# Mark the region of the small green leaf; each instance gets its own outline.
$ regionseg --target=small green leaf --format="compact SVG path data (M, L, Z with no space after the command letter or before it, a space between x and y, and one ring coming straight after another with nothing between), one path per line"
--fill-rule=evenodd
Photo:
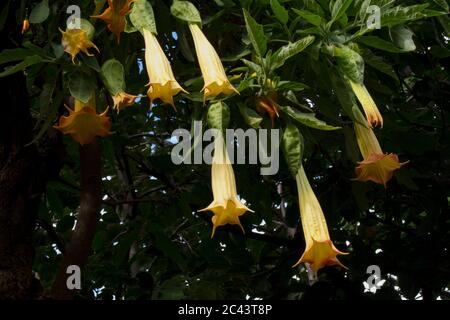
M157 30L155 20L153 9L150 3L146 0L139 0L135 1L131 12L129 16L132 23L134 27L138 30L142 32L143 29L147 29L154 34L157 34Z
M0 78L8 76L17 72L21 71L30 66L42 62L42 57L41 57L37 55L33 55L27 57L21 62L13 66L5 68L5 70L4 71L0 73Z
M119 61L114 59L110 59L103 64L101 68L101 76L103 81L105 85L108 90L113 96L125 90L124 67Z
M336 0L334 3L334 4L331 11L332 15L332 21L331 19L330 24L331 26L334 22L339 20L346 12L348 8L351 4L354 1L352 0Z
M80 71L76 71L69 76L69 90L72 96L84 103L88 103L89 100L94 93L96 87L94 79L90 76Z
M283 66L286 60L296 55L306 49L310 44L314 42L315 38L314 36L307 36L293 43L290 43L284 46L283 46L274 53L271 58L271 69L274 70Z
M293 11L306 20L306 21L315 26L320 26L323 22L322 17L313 13L309 12L310 11L295 9L294 7Z
M8 63L9 62L23 60L27 58L28 56L32 55L32 51L22 48L16 48L14 49L7 49L3 50L0 54L0 64Z
M382 39L376 36L362 36L358 38L358 42L371 47L381 50L393 53L400 53L405 52L405 51L397 47L392 43L388 41Z
M172 15L181 20L185 21L189 23L196 23L201 25L202 23L201 15L197 9L191 2L187 1L183 1L175 0L172 5L170 9Z
M288 165L291 172L295 177L301 165L303 150L303 138L300 132L296 126L291 123L290 122L284 130L282 140L282 148Z
M246 26L247 31L251 42L258 56L263 57L267 50L267 39L264 33L263 26L257 23L250 15L247 10L243 9Z
M314 113L306 113L300 112L297 110L289 106L280 106L281 110L290 117L296 121L302 124L312 128L328 131L340 129L342 127L337 127L326 124L325 122L316 118Z
M49 14L49 9L48 0L43 0L34 7L31 12L29 18L29 22L32 23L41 23L45 21L48 18Z
M364 60L366 64L379 71L389 76L398 82L399 80L392 66L386 62L385 62L383 58L374 54L371 50L367 49L365 49L360 51Z
M241 104L238 104L239 110L244 119L245 122L250 126L254 128L259 128L260 124L263 120L263 118L255 111L254 110L247 107L243 104L239 103Z
M220 130L225 130L228 126L230 119L230 112L229 108L225 103L221 101L217 101L210 105L207 116L207 121L210 128L214 128Z
M416 46L412 38L414 34L413 33L410 29L404 26L396 26L391 29L390 32L391 37L396 46L402 50L404 52L414 51L416 48Z
M287 23L289 19L289 14L287 10L280 4L278 0L270 0L270 4L275 16L281 23L286 24L288 24Z

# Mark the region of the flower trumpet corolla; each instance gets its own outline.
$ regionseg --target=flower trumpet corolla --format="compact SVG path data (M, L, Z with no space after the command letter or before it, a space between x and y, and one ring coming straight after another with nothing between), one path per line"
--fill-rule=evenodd
M364 110L369 127L376 126L380 125L382 128L383 124L383 119L379 110L364 84L360 84L351 80L349 80L352 89L362 106Z
M82 145L91 143L97 135L103 137L110 134L109 130L111 125L109 119L106 115L108 109L101 114L97 114L95 108L95 98L92 98L88 103L84 103L78 100L75 100L75 111L66 106L69 112L69 116L61 116L59 120L59 125L53 127L65 134L70 134L74 140Z
M235 178L232 166L229 159L222 133L218 132L215 136L214 147L214 154L212 164L211 178L213 195L214 199L209 206L199 211L212 211L214 215L212 218L213 228L211 237L213 237L217 227L228 224L238 224L244 233L245 232L240 222L239 217L247 211L253 212L240 201L237 195Z
M93 56L88 51L89 48L94 47L99 53L99 50L94 43L90 41L85 30L81 29L67 29L65 32L60 29L60 31L62 34L62 38L61 43L64 49L64 51L70 54L73 62L76 56L80 51L84 52L87 56Z
M23 20L23 21L21 33L23 34L29 29L30 25L30 23L28 19L27 19Z
M146 66L149 78L149 87L147 94L150 100L150 104L152 104L154 100L159 98L165 103L171 104L175 108L173 101L173 97L181 91L187 93L179 84L176 80L169 62L155 36L152 32L146 29L143 29L145 44L145 58Z
M221 61L217 53L214 48L205 36L197 24L188 24L194 41L196 52L200 67L204 80L204 86L202 90L204 93L204 102L210 97L214 97L222 93L225 94L239 93L231 84L226 75Z
M371 128L367 128L360 124L355 122L355 131L358 145L364 161L359 162L355 170L357 176L357 180L365 182L370 180L376 183L385 185L393 177L393 172L408 162L400 163L397 155L392 153L388 154L384 154L376 137L372 129Z
M117 112L119 112L124 108L133 104L134 103L137 96L129 94L123 91L120 92L116 94L117 95L112 96L114 104L113 108L117 110Z
M340 254L348 254L338 251L330 239L327 224L321 207L311 187L302 165L296 174L296 180L298 191L301 221L306 243L306 247L304 253L294 267L301 263L309 263L315 275L319 269L325 266L338 265L345 267L336 257Z
M97 18L102 20L106 23L109 30L116 35L118 42L120 39L120 34L124 31L125 27L125 15L129 13L131 4L136 0L108 0L108 8L100 15L92 16L92 18Z

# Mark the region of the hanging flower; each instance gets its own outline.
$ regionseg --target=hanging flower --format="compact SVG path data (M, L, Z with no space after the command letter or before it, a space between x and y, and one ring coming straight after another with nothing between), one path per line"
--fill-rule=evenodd
M224 141L223 134L217 130L214 143L214 154L212 164L211 178L213 195L214 199L208 207L199 211L212 211L214 215L212 218L213 227L212 236L213 237L217 227L229 224L234 224L239 225L243 232L245 232L240 222L239 217L247 211L253 212L240 201L237 195L235 178L232 166L230 162Z
M204 86L202 90L204 93L204 102L210 97L214 97L222 93L226 95L239 92L232 86L225 73L225 71L218 55L214 48L205 36L197 24L188 24L194 41L197 56L204 80Z
M73 63L76 56L80 51L84 52L87 56L93 56L88 51L89 48L94 47L99 53L99 50L94 43L90 41L85 30L81 29L69 29L64 32L60 28L60 32L62 33L62 40L61 42L65 52L70 53Z
M365 182L370 180L376 183L385 185L393 177L393 172L408 162L400 163L397 155L392 153L388 154L384 154L376 137L372 129L367 128L360 124L355 122L355 131L358 145L364 161L359 162L355 170L356 170L357 180Z
M23 34L29 29L30 25L30 23L28 19L24 19L26 20L23 20L22 29L21 33Z
M128 106L133 105L137 97L137 96L129 94L123 91L122 91L113 96L112 96L114 103L114 109L116 109L118 113L119 112L123 109Z
M264 97L257 97L256 100L256 109L258 113L262 114L262 115L267 113L270 118L272 123L272 128L274 125L274 119L279 116L279 108L276 102L271 99L272 98Z
M130 5L136 0L108 0L108 8L100 15L92 16L92 18L97 18L102 20L106 23L109 30L117 36L118 43L120 39L120 34L124 31L126 22L125 17L130 11Z
M149 88L147 92L151 105L154 100L159 98L165 103L171 104L175 108L173 101L173 97L181 91L187 93L179 84L176 80L169 62L157 40L154 34L147 29L143 29L145 44L145 58L146 66L149 78Z
M370 127L380 125L382 128L383 124L383 119L379 110L364 84L360 84L350 80L349 81L353 91L357 97L363 108L366 116L367 121Z
M101 114L97 114L95 108L95 98L92 98L88 103L84 103L78 100L75 100L75 111L66 106L69 112L69 116L61 116L59 120L59 125L53 127L65 134L70 134L74 140L82 145L91 143L96 136L104 137L110 134L109 130L111 125L109 119L106 115L108 109Z
M306 246L304 253L294 267L302 263L309 263L313 272L316 274L318 270L325 266L338 265L345 268L337 258L338 254L346 254L336 249L330 238L326 221L321 207L311 187L304 171L303 166L301 166L296 176L296 180L298 191L301 221L305 238Z

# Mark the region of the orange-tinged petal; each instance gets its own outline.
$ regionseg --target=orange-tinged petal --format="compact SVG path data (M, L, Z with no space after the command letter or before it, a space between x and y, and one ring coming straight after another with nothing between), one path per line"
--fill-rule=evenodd
M75 111L70 110L69 116L61 116L59 120L59 126L53 126L64 134L70 134L74 140L82 145L91 143L97 135L103 137L110 134L109 130L111 125L109 119L106 115L107 110L101 114L97 114L93 108L89 106L85 106L79 110Z
M343 266L336 257L338 254L346 254L336 249L330 238L327 224L320 204L311 187L304 171L303 165L301 166L296 176L296 180L298 191L300 214L302 226L306 244L305 251L299 260L294 266L304 262L311 264L312 271L316 274L319 269L325 266L334 265L338 265Z
M368 91L366 87L362 84L357 83L350 80L350 83L353 91L357 97L361 104L364 110L366 117L368 123L371 128L373 124L375 126L380 125L382 128L383 124L383 119L381 114L377 106Z
M112 0L108 0L108 8L101 14L96 16L92 16L92 18L97 18L102 20L106 23L109 30L117 36L118 42L120 39L120 34L124 31L126 22L125 19L125 15L129 13L131 4L135 0L116 0L113 2Z
M400 163L399 159L396 154L390 153L392 154L372 154L366 159L358 163L360 165L355 168L357 177L356 179L360 181L364 182L369 180L382 185L386 186L386 183L392 178L394 171L402 167L402 166L408 162Z
M334 246L331 240L317 241L313 239L312 240L299 260L294 266L294 267L302 263L309 263L314 273L317 273L318 270L326 266L338 265L344 268L347 268L337 259L337 255L344 255L348 254L340 251Z
M188 24L194 41L197 57L204 80L204 101L210 98L216 97L217 95L222 94L229 95L233 93L239 93L231 84L227 77L221 61L216 51L201 30L197 24Z
M126 107L133 105L137 96L133 95L123 92L119 92L119 93L112 97L114 102L114 108L119 112Z
M73 63L76 56L80 51L84 52L87 56L93 56L88 51L89 48L94 47L99 53L99 50L94 43L89 40L86 31L79 29L69 29L65 31L60 30L62 34L62 38L61 42L65 52L70 53Z
M173 96L177 95L180 91L187 93L179 84L176 80L169 61L166 56L154 34L150 31L146 29L143 29L145 44L145 59L147 74L148 72L149 81L147 94L152 105L154 100L159 99L166 103L170 104L175 108L173 100Z
M28 19L24 19L26 20L23 20L22 29L21 33L23 34L29 29L30 25L30 23Z
M238 218L248 211L253 212L240 201L237 195L235 178L233 169L228 156L222 133L218 131L217 132L214 143L215 147L212 168L211 180L214 200L212 202L209 206L199 211L212 211L214 215L212 219L213 229L211 237L214 236L216 228L228 224L234 224L239 225L242 231L245 232Z

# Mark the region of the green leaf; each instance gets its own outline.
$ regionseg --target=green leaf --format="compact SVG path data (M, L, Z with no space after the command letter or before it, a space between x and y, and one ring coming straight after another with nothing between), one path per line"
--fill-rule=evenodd
M303 138L300 132L296 126L291 123L290 122L284 130L282 140L282 147L285 158L291 172L295 177L301 165L303 150Z
M410 29L404 26L396 26L390 30L390 34L392 39L396 46L402 50L404 52L413 51L417 48L412 38L414 34L413 33Z
M308 85L299 82L289 81L280 81L277 86L277 90L290 90L295 92L300 91L302 91L310 87L306 86Z
M207 116L207 121L210 128L214 128L220 130L225 130L228 126L230 119L230 112L229 108L225 103L221 101L217 101L210 105Z
M341 73L349 78L353 81L359 83L363 83L364 77L364 61L360 55L355 51L346 46L342 47L334 47L334 54L338 63L338 67Z
M289 19L289 14L287 10L280 4L278 0L270 0L270 4L275 16L281 23L286 24L288 24L287 23Z
M105 85L108 90L113 96L125 90L124 67L119 61L114 59L110 59L103 64L101 68L101 76L103 81Z
M373 68L389 76L394 79L398 82L399 80L391 65L384 61L385 60L381 57L376 55L369 49L365 49L360 51L364 60L366 64L367 64Z
M405 51L397 47L392 43L388 41L382 39L376 36L362 36L358 38L358 42L370 47L372 47L381 50L393 53L400 53L405 52Z
M315 26L320 26L323 22L322 17L313 13L309 12L310 11L295 9L294 7L293 11L306 20L306 21Z
M259 128L260 124L263 120L263 118L254 110L247 107L244 104L240 103L238 104L239 110L240 112L243 117L245 122L250 126L254 128Z
M131 12L129 16L131 22L136 29L142 32L143 29L147 29L154 34L157 34L157 30L155 20L153 9L150 3L146 0L138 0L135 1Z
M340 129L342 127L337 127L326 124L325 122L316 118L314 113L306 113L300 112L297 110L289 106L280 106L281 110L290 117L296 121L302 124L312 128L328 131Z
M258 56L263 57L267 50L267 41L266 37L264 33L263 26L257 23L250 15L247 10L243 9L246 26L247 31L251 42Z
M32 23L41 23L45 21L48 17L49 15L49 11L48 0L43 0L34 7L31 12L29 18L29 22Z
M172 15L181 20L185 21L189 23L196 23L201 25L202 23L201 15L197 9L191 2L187 1L181 1L175 0L172 5L170 9Z
M17 72L21 71L30 66L38 63L42 63L43 58L37 55L33 55L27 57L21 62L13 66L5 68L5 70L4 71L0 73L0 78L8 76Z
M436 4L440 6L447 12L449 11L449 7L448 3L444 0L433 0Z
M333 6L331 11L332 15L332 19L329 24L331 25L336 21L340 19L346 12L348 8L351 4L354 1L352 0L336 0Z
M7 49L3 50L0 54L0 64L2 64L14 61L23 60L27 58L28 56L32 55L32 51L22 48L16 48L14 49Z
M392 8L387 9L382 12L381 19L381 26L386 26L390 27L407 22L407 21L411 21L427 17L428 15L425 10L430 4L421 4L419 5L414 5L406 7L397 6Z
M296 55L306 49L310 44L314 42L315 38L314 36L307 36L293 43L290 43L280 48L272 55L271 60L271 69L274 70L283 66L286 60Z
M94 93L96 86L93 77L79 71L76 71L69 76L69 82L68 84L71 95L84 103L88 103L89 100Z

